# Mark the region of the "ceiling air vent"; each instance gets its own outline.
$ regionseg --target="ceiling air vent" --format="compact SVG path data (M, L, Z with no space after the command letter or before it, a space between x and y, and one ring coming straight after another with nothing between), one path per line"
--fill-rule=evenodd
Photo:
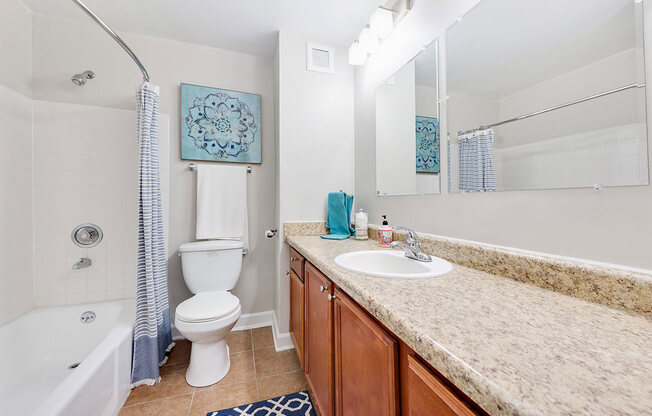
M307 46L307 70L319 72L330 73L334 73L334 48L316 44L308 43Z

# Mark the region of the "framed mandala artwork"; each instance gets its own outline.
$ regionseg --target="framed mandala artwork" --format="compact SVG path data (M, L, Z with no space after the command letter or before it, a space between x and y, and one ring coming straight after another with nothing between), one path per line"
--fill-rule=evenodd
M439 122L437 118L416 116L416 173L439 173L440 165L439 130Z
M261 122L261 95L187 84L181 84L181 159L191 160L225 162L262 163Z

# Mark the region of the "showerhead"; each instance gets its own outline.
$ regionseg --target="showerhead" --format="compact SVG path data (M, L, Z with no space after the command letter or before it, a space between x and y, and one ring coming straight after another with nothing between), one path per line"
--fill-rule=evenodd
M72 79L71 80L75 85L79 86L83 86L86 84L87 80L93 79L95 77L95 73L91 70L87 70L82 73L73 75Z

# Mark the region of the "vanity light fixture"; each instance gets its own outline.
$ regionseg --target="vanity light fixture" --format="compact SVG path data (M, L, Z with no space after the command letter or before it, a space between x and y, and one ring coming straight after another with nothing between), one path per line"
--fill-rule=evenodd
M372 35L380 39L384 38L393 30L394 26L394 14L393 10L382 7L378 7L371 16L370 21L370 30Z
M367 57L367 53L362 47L358 41L354 41L350 47L348 51L348 60L349 64L354 65L363 65L365 62Z
M371 54L375 52L378 48L380 44L378 38L371 33L370 26L366 25L362 30L359 35L359 43L363 49L366 53Z
M402 2L404 10L398 13L394 10L380 6L374 11L370 18L370 23L363 28L359 36L358 40L353 42L349 49L349 64L354 65L363 65L369 55L375 52L380 45L380 41L388 36L394 28L397 23L412 9L414 0L406 0Z

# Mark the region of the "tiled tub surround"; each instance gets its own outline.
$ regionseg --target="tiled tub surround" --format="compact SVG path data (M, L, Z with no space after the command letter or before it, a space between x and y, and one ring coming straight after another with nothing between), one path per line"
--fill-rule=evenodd
M0 326L24 314L34 308L33 295L32 268L33 260L32 205L32 100L0 84Z
M371 314L398 336L468 396L492 415L648 415L652 405L652 320L463 266L454 265L451 273L439 278L416 280L397 280L358 275L344 270L334 263L334 258L341 253L358 250L380 249L374 241L332 241L313 236L291 236L286 240Z
M652 318L652 274L588 263L521 250L517 250L427 234L419 233L419 238L423 251L457 264L526 283L596 303ZM319 235L327 232L324 222L284 223L285 237L296 235ZM377 226L369 225L369 236L371 240L377 240ZM395 231L394 239L405 239L405 232Z
M136 285L138 176L138 148L135 111L84 105L38 101L34 101L34 297L38 307L76 304L134 297ZM87 249L75 246L71 240L72 228L83 223L95 223L103 229L104 239L98 246ZM162 186L165 202L168 170L168 116L161 115L160 141ZM89 257L93 263L89 268L72 270L72 265L83 257Z

